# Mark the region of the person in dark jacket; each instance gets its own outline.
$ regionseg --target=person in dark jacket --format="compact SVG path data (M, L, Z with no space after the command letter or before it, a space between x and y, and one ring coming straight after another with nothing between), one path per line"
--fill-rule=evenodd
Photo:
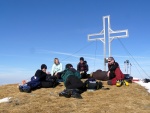
M67 64L64 71L63 72L61 76L64 82L64 84L66 88L65 90L60 93L59 92L59 96L64 96L69 98L70 97L78 98L82 98L80 94L82 93L84 88L84 84L81 80L81 78L80 80L81 76L79 72L75 69L73 68L72 64Z
M32 91L30 90L36 89L40 87L41 87L41 82L46 80L47 72L46 74L47 66L44 64L41 65L41 71L39 68L35 73L35 75L31 77L31 81L28 82L24 84L19 86L19 90L22 92L27 92L28 93Z
M108 60L108 71L107 75L109 79L108 81L108 85L116 85L116 82L119 80L123 80L124 79L124 75L120 69L119 64L116 62L115 61L113 57L109 57Z
M80 57L80 61L77 66L77 71L79 71L81 75L81 78L87 78L88 76L87 75L88 69L88 65L86 60L85 62L83 57Z
M108 71L106 71L98 70L90 74L90 77L92 77L99 80L107 81L108 85L116 85L116 82L119 80L123 80L124 79L124 75L120 69L119 64L116 62L115 61L113 57L109 57L108 60Z

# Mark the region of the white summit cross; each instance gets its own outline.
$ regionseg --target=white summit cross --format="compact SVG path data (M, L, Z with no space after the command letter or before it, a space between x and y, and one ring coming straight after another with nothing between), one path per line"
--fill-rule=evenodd
M128 32L127 28L126 30L120 30L114 31L111 29L110 22L110 16L103 16L103 30L99 33L89 34L88 36L88 40L91 41L99 40L103 42L104 46L104 69L106 72L106 37L108 37L108 46L109 56L111 56L111 43L113 40L114 39L119 38L123 38L128 37ZM108 20L106 24L106 19ZM108 27L107 25L108 23Z

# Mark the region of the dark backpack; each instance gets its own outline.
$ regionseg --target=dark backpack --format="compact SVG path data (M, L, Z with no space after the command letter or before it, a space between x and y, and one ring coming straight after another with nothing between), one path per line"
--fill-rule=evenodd
M59 84L57 80L57 77L49 75L47 75L46 78L46 80L41 82L41 87L46 88L52 88L53 86L53 88L57 86Z
M144 80L143 78L143 82L146 83L150 82L150 79L145 78Z
M85 85L88 91L89 90L97 90L102 88L103 86L102 82L99 82L97 81L93 78L89 78L85 81Z

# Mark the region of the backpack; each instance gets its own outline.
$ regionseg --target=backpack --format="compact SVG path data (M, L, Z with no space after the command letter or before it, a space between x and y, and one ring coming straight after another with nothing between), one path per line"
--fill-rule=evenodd
M143 82L146 83L150 82L150 79L145 78L144 80L143 78Z
M102 82L99 82L97 81L93 78L89 78L85 81L85 85L88 91L89 90L97 90L102 88L103 86Z
M53 86L53 88L57 86L59 84L57 80L57 77L49 75L48 76L47 74L46 79L45 81L41 81L41 87L46 88L52 88Z

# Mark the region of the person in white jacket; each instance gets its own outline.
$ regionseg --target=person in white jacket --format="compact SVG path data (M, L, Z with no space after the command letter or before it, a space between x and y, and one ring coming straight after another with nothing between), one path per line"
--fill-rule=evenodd
M61 77L61 75L63 70L62 63L60 63L58 58L55 58L54 60L54 64L52 66L51 75L54 76L56 76L59 80Z

